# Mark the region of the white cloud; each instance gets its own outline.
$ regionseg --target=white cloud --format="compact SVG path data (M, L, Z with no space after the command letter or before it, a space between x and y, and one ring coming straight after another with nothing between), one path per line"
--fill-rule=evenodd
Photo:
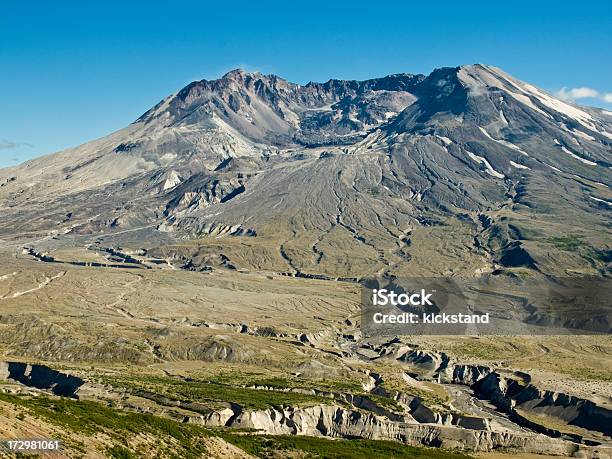
M583 87L579 87L581 88L575 88L571 89L570 94L574 99L589 98L593 98L598 97L599 93L595 90L591 88Z
M557 97L566 100L572 101L585 98L599 98L599 92L591 88L586 87L570 88L563 87L558 91L556 93Z
M581 99L594 99L600 102L612 103L612 93L604 93L588 87L584 87L570 88L564 87L555 92L556 97L563 100L571 102L575 102Z

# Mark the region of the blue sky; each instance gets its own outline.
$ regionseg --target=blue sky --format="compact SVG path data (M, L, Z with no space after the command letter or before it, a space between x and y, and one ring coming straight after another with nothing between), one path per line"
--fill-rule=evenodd
M486 1L369 1L250 2L160 1L25 1L1 0L0 5L0 168L29 158L86 142L127 125L159 100L194 80L215 78L236 67L276 74L298 83L339 78L361 79L400 72L429 73L433 68L479 62L498 66L511 74L552 92L564 89L567 97L596 95L576 88L587 88L598 93L595 97L580 98L578 102L612 109L612 103L604 100L606 93L612 99L612 8L608 2Z

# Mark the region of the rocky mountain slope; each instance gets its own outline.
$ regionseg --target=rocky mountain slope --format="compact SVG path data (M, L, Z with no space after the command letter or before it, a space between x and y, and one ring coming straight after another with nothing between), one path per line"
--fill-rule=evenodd
M131 125L104 138L0 172L0 206L5 217L0 224L2 247L27 245L43 251L61 247L97 244L141 249L181 264L198 267L218 265L305 275L360 276L377 273L460 274L472 275L497 269L524 267L550 273L609 274L612 147L612 112L576 106L560 100L491 66L470 65L435 70L429 75L398 74L372 80L293 84L273 75L232 71L218 80L194 82L160 102Z

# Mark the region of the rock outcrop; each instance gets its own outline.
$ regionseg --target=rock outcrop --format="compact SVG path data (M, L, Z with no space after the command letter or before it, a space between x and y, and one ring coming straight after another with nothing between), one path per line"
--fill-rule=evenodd
M527 384L514 378L494 372L477 382L472 386L477 396L483 399L489 400L499 409L512 415L521 423L522 413L526 413L558 419L561 423L580 427L587 430L600 432L609 437L612 437L612 411L597 405L592 401L558 392L540 389L531 384ZM551 429L547 429L549 434L555 434ZM531 422L531 427L536 429L535 424ZM561 436L561 432L556 432L557 436Z
M190 420L209 426L223 426L257 430L263 433L277 435L296 435L321 436L336 438L362 438L378 440L391 440L414 446L426 446L473 451L490 451L503 448L528 453L563 455L579 454L585 458L606 457L607 449L574 444L560 439L556 439L540 434L497 432L443 425L397 422L381 416L348 409L335 405L319 405L311 407L299 408L270 409L255 411L246 411L230 414L228 409Z
M44 365L30 364L18 362L0 362L0 380L12 380L20 383L26 386L49 391L56 395L78 398L77 394L79 390L85 383L81 378L63 373L52 369Z

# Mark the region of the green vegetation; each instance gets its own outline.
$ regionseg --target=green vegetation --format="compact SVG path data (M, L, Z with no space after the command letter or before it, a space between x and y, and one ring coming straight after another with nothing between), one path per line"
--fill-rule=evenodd
M287 457L291 457L290 452L301 453L294 456L306 459L324 458L329 459L370 459L383 458L390 459L413 458L465 458L470 457L459 453L454 453L447 451L412 447L389 441L381 441L354 439L350 440L332 440L314 437L286 436L267 436L259 435L251 436L228 433L220 433L221 437L249 453L259 457L277 457L270 454L275 451L285 451Z
M423 385L431 390L418 388L408 385L400 379L390 377L385 379L381 387L385 389L390 393L396 392L400 392L404 394L419 398L423 404L432 410L437 412L446 411L448 408L448 397L445 391L442 387L435 384L425 384ZM402 413L403 411L398 402L392 399L374 395L368 393L368 397L380 405L392 411Z
M103 381L116 387L121 387L140 395L142 390L153 392L173 400L187 402L208 403L213 407L217 407L222 402L234 402L246 409L266 409L271 407L294 406L303 406L330 403L330 398L319 396L289 392L273 391L268 391L238 387L214 381L181 380L169 377L148 376L144 377L105 377Z
M235 403L246 409L266 409L271 407L294 406L306 406L320 404L343 403L336 399L326 396L282 391L286 389L320 390L338 394L343 393L366 396L380 406L391 411L402 413L403 409L395 400L381 396L365 393L359 383L350 381L312 380L300 380L277 377L257 378L230 373L217 375L212 381L182 380L169 377L148 376L128 377L103 377L105 383L126 389L136 395L148 398L146 391L160 395L172 401L203 404L211 408L219 408L221 403L226 402ZM269 387L273 390L260 390L241 386L243 385ZM163 404L163 401L156 397L155 402Z
M183 423L147 414L118 411L94 402L44 397L26 397L0 393L0 400L27 410L29 415L44 419L51 424L67 431L89 436L107 435L114 444L105 450L106 456L115 459L130 459L139 457L193 458L206 456L206 446L202 438L216 436L258 457L281 457L273 453L280 452L285 457L294 457L330 459L353 458L358 459L395 458L465 458L470 456L442 450L412 447L389 441L359 440L334 440L314 437L251 435L246 431L219 429L215 430ZM138 437L150 437L151 442L134 447L128 440Z
M585 381L593 381L612 382L612 371L604 368L600 369L590 368L582 365L568 364L567 361L560 361L550 364L550 367L555 371L569 375L576 380Z
M513 349L501 344L475 339L468 340L455 343L450 347L450 351L455 355L461 358L475 358L487 361L490 361L502 358L507 358L513 354Z
M562 250L572 252L582 245L584 245L580 237L576 235L567 235L563 236L552 237L547 240L551 243L556 247Z
M336 392L349 392L354 393L362 390L361 381L348 379L306 379L294 377L295 378L276 376L272 376L253 374L246 374L243 372L227 372L214 376L213 381L225 384L236 385L259 386L265 386L282 389L284 388L315 389L323 391Z
M404 410L401 406L396 400L378 395L372 394L366 394L367 397L378 405L384 408L393 412L400 413L400 414L404 412Z
M445 394L444 389L434 390L430 391L413 388L406 389L404 392L408 393L413 396L417 397L421 400L423 404L435 412L444 412L448 410L449 405L448 400L448 396Z
M120 446L116 445L111 448L107 450L108 456L113 459L137 459L128 449Z
M147 414L128 412L121 412L94 402L73 400L60 398L50 398L43 396L29 398L0 393L0 400L27 409L29 415L44 419L52 425L62 427L72 432L92 436L103 432L119 444L107 451L110 457L119 458L142 457L141 455L130 456L126 440L137 435L149 435L157 439L154 447L176 452L169 457L193 458L200 457L206 449L199 440L203 437L211 435L204 428L187 424L180 424L172 420Z

